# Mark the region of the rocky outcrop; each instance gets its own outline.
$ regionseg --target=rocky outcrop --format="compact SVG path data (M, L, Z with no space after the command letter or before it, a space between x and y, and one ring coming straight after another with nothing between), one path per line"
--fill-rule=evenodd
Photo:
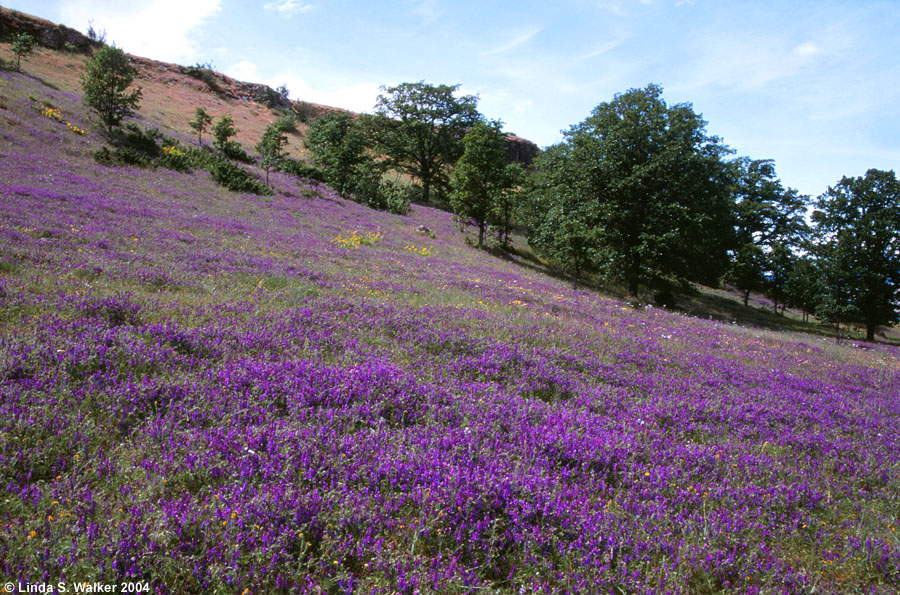
M56 50L66 50L82 52L88 52L100 46L99 42L91 39L77 30L61 25L57 25L49 21L6 8L0 7L0 39L9 40L15 35L21 33L27 33L33 36L39 45Z

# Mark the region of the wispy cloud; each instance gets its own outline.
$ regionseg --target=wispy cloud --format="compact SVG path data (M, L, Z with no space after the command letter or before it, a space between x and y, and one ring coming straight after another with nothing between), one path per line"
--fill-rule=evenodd
M268 2L263 5L263 9L270 12L276 12L283 17L288 18L314 10L314 5L305 3L301 0L278 0Z
M544 29L543 27L539 27L526 32L495 48L481 53L482 56L486 56L499 54L511 51L525 44Z
M813 41L807 41L793 47L777 36L743 36L730 34L704 39L699 48L699 56L681 88L692 89L708 86L726 87L744 91L757 90L780 80L795 76L807 69L813 67L816 60L825 53L824 49Z
M579 60L586 60L606 54L623 44L628 38L624 35L604 43L596 47L592 50L578 57Z
M69 25L87 27L89 20L97 30L107 30L107 40L116 43L129 53L167 61L189 61L196 58L196 46L192 35L196 29L220 11L221 0L193 0L186 2L179 0L139 0L131 2L107 2L100 0L64 2L60 8L62 20Z

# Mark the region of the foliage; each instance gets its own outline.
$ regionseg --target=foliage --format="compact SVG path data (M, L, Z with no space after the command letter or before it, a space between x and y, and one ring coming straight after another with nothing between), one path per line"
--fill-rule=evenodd
M127 91L137 74L128 57L122 50L113 46L103 46L97 50L92 59L87 63L85 72L81 78L85 103L96 111L109 132L120 124L123 118L132 114L137 108L142 94L140 87L129 92Z
M313 165L308 164L302 161L288 157L282 162L280 170L301 179L312 180L316 182L325 182L326 178L325 174L318 168Z
M477 111L477 97L472 95L454 96L460 85L431 85L421 81L416 83L402 83L393 87L382 87L383 94L378 95L375 108L375 116L366 119L368 129L378 152L388 156L390 166L404 172L421 181L423 190L423 200L428 203L432 188L442 193L447 187L446 168L456 162L462 153L461 140L467 130L482 118Z
M187 153L182 149L177 141L166 137L157 129L145 129L133 122L128 122L122 127L114 131L110 138L113 148L111 152L108 147L103 147L94 153L95 160L101 163L108 164L130 165L149 168L162 167L179 171L191 171L191 161Z
M386 211L393 214L400 215L405 215L409 212L411 200L410 187L401 183L388 180L381 180L376 186L362 196L362 203L374 209Z
M751 241L743 243L733 256L731 265L726 275L726 280L743 294L743 303L747 307L751 291L763 291L766 282L765 273L767 262L765 252L755 243Z
M818 197L813 218L816 224L817 247L825 289L824 296L817 313L829 321L858 323L866 327L866 340L873 341L877 327L896 324L900 319L898 311L900 299L900 184L893 171L869 169L864 177L845 178Z
M224 159L217 159L210 169L213 179L218 183L228 189L235 192L256 194L261 195L272 194L267 185L261 183L241 167Z
M297 116L300 121L304 123L309 123L318 118L320 114L320 109L314 104L304 101L294 103Z
M511 232L521 207L522 189L526 176L526 170L518 163L508 163L504 174L507 184L496 196L493 205L490 221L504 247L508 247Z
M465 135L462 141L463 152L450 176L451 193L450 202L454 212L461 216L471 219L478 228L478 248L483 247L486 228L503 196L513 184L512 176L507 164L505 143L499 122L477 122Z
M785 188L775 174L774 162L770 160L751 160L743 156L731 163L735 170L736 186L735 194L736 234L740 248L734 257L728 277L744 294L745 305L751 291L764 291L773 301L776 312L780 302L783 307L786 294L786 283L796 250L804 249L809 235L809 228L805 219L808 197L801 195L793 188ZM744 249L748 244L756 247L758 251Z
M538 203L547 201L548 209L533 208L544 235L557 228L573 235L556 242L544 237L537 243L552 254L567 245L578 270L586 267L586 245L592 244L590 266L626 284L630 294L636 295L640 284L663 285L666 277L716 284L727 266L727 250L732 244L732 220L729 171L721 159L728 151L717 138L706 135L705 122L688 104L666 105L660 87L652 84L644 89L632 89L595 108L591 116L565 133L567 149L559 154L568 162L559 165L548 159L537 161L539 168L563 166L564 176L544 171L538 174L542 181L535 186L547 196L533 196ZM570 215L576 222L572 226L565 221Z
M220 151L224 153L229 142L237 133L233 120L231 116L225 115L218 120L213 127L212 132L214 139L214 144Z
M528 178L524 214L528 230L529 243L542 255L555 261L572 280L573 286L577 287L587 273L596 272L597 254L596 231L592 223L594 216L587 194L576 189L578 179L573 170L575 163L571 156L572 146L563 142L549 148L535 158L533 174Z
M273 169L278 169L288 154L283 148L288 142L287 138L281 130L273 123L266 128L261 139L254 148L261 154L262 158L260 165L266 170L266 184L268 187L269 179L269 172Z
M809 254L795 258L787 278L785 289L787 305L798 308L804 312L804 322L808 319L809 314L815 313L824 293L824 289L817 262Z
M13 37L10 49L16 57L16 71L20 71L20 64L21 58L32 53L34 48L35 40L33 36L27 33L19 33Z
M332 111L316 120L310 127L304 141L312 156L314 163L325 174L325 181L341 195L357 192L368 178L376 177L376 185L378 174L372 174L374 163L366 144L366 139L360 126L348 112Z
M280 131L284 133L298 133L297 124L299 118L297 114L289 110L279 110L277 118L272 124Z
M198 132L198 144L202 144L202 133L207 130L208 130L213 121L212 116L208 113L204 107L197 106L195 112L195 119L189 122L189 126Z

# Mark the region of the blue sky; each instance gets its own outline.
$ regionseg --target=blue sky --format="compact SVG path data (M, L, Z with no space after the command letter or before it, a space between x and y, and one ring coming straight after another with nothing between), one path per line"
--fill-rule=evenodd
M560 131L586 118L593 107L630 88L661 84L668 103L690 102L708 122L708 132L719 136L740 155L774 159L782 182L814 197L845 176L863 175L868 168L900 169L900 1L573 0L499 1L402 0L393 2L322 0L262 0L254 3L225 0L42 0L3 2L7 6L85 31L89 22L130 53L187 65L209 61L220 71L243 80L288 86L293 98L371 112L379 86L419 80L462 85L462 92L480 95L479 109L488 117L503 120L506 129L546 147L562 139Z

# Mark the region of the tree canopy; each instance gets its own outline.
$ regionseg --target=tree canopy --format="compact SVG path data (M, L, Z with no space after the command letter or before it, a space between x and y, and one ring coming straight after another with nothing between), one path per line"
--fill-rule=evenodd
M265 129L262 137L255 147L262 157L260 165L266 170L266 183L267 187L269 183L269 174L272 169L279 167L288 155L283 148L288 142L287 136L283 133L276 123L272 123Z
M195 119L189 122L189 125L198 132L198 143L202 145L202 133L207 130L212 121L212 116L202 107L197 107L195 111Z
M388 157L390 166L405 172L421 181L423 189L423 200L428 202L432 188L443 192L447 185L447 166L455 163L462 153L461 140L467 130L482 118L477 110L478 97L470 95L456 96L460 85L433 85L420 81L415 83L402 83L393 87L382 87L383 94L378 95L375 107L375 117L368 118L369 128L376 149Z
M878 326L891 325L900 321L899 305L900 297L900 184L893 171L869 169L864 177L845 178L818 197L813 218L817 225L816 229L822 274L825 291L817 314L834 322L847 322L860 324L866 327L866 340L873 341Z
M16 71L20 71L20 66L21 58L32 53L34 48L35 40L33 36L27 33L19 33L13 37L10 47L11 50L16 57Z
M124 117L131 115L138 106L142 93L139 87L129 92L127 91L138 73L123 50L114 46L104 46L96 51L93 57L87 64L81 79L85 103L97 112L108 131L119 125Z
M514 174L506 158L506 147L499 122L477 122L465 135L462 142L464 150L450 177L452 192L450 196L451 208L460 216L470 218L479 229L478 246L484 246L484 236L488 222L492 220L496 211L504 206L500 203L515 181Z
M578 222L573 231L584 235L574 244L590 246L590 257L585 253L578 261L625 283L631 295L636 295L640 284L665 288L671 278L715 284L728 265L727 251L733 244L733 219L730 171L722 158L730 152L717 138L706 134L706 122L687 104L666 105L660 86L650 85L643 89L631 89L596 107L591 116L565 133L565 149L551 158L538 160L537 168L555 167L567 175L543 173L532 200L547 201L546 216L561 218L557 230L569 211ZM564 155L565 164L553 163ZM571 238L562 244L573 246ZM548 244L539 238L538 246Z
M735 172L736 251L727 278L743 293L746 306L750 291L765 291L773 301L776 308L780 302L783 306L787 296L787 281L795 260L794 250L803 248L810 231L805 218L808 198L791 188L785 188L776 175L774 163L771 159L753 160L743 157L731 162Z
M361 177L366 177L371 169L372 158L368 153L365 136L361 128L349 113L334 111L316 119L307 132L305 143L311 152L313 160L325 175L325 180L339 193L343 195L356 191Z

